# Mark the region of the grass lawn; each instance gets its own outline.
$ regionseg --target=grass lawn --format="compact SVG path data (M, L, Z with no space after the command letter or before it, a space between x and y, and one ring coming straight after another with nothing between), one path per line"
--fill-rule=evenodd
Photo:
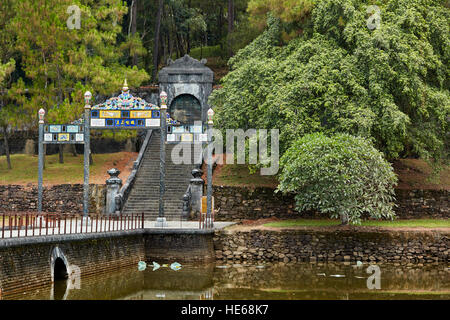
M398 176L398 189L450 189L450 166L444 164L443 169L440 173L439 178L433 179L431 167L425 161L418 159L401 159L394 162L393 166L395 172ZM226 164L225 159L223 164L216 167L214 174L213 182L215 185L234 186L244 186L255 187L262 186L276 188L278 184L277 176L261 176L259 170L254 174L249 174L248 165Z
M361 226L386 227L396 227L413 228L417 227L430 228L450 228L450 219L412 219L410 220L379 221L363 221ZM313 219L297 219L293 220L289 220L267 223L263 226L270 227L295 227L312 226L316 227L331 226L335 226L340 224L340 221L336 220L320 219L315 220Z
M260 175L260 170L257 170L255 174L250 174L249 170L247 165L240 165L236 164L230 165L225 164L226 161L224 156L223 165L218 165L214 171L213 176L213 185L236 186L261 187L269 187L276 188L278 185L278 181L276 176L267 176ZM204 171L206 173L206 167Z
M82 154L75 157L71 154L64 154L64 164L59 164L59 154L49 155L45 156L44 184L68 184L83 183L83 166L84 158ZM27 183L37 184L38 176L38 155L33 156L22 154L11 154L12 170L8 170L5 156L0 157L0 184L29 184ZM104 183L108 175L106 171L114 167L118 168L123 174L119 175L122 179L126 179L127 175L124 169L135 159L137 154L126 152L118 152L120 153L102 154L94 154L93 159L94 163L90 167L90 183Z

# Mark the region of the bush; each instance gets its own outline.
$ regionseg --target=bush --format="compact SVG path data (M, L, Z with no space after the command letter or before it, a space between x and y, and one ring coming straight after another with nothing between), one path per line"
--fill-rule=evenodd
M191 48L189 55L190 56L195 59L200 60L204 58L215 57L225 57L226 55L226 51L225 51L220 48L220 44L215 46L208 46ZM177 58L177 54L173 53L171 57L172 60L175 60Z
M220 48L220 44L215 46L209 46L192 48L190 51L189 55L194 58L198 60L201 60L202 58L215 57L221 57L225 55L223 50Z
M280 160L281 171L279 190L286 193L291 192L295 193L296 204L299 211L315 209L323 213L328 213L333 219L340 216L343 224L360 224L362 213L374 218L388 218L392 219L396 216L393 211L394 189L397 179L392 167L384 158L382 153L376 150L368 140L346 134L339 134L329 137L321 133L317 133L305 136L295 141Z

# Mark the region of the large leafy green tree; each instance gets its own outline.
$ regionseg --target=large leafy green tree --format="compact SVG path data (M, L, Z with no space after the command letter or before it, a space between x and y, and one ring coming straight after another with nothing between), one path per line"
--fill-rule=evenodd
M371 1L349 0L320 0L312 10L310 19L301 35L284 45L282 39L283 23L273 16L269 17L267 30L228 62L232 70L223 80L223 88L213 92L210 101L216 107L218 124L222 128L280 128L281 155L296 140L306 134L316 132L334 133L344 132L369 138L390 159L402 156L418 155L427 158L441 159L447 157L448 121L450 104L449 81L450 34L449 29L450 10L441 1L405 0L387 0L380 3L381 21L377 28L368 28L367 21L371 15L366 12Z

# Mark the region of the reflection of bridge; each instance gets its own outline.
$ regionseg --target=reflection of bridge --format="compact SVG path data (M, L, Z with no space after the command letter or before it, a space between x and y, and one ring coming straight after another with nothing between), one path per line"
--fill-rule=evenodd
M127 300L213 300L214 296L214 288L209 288L202 291L194 291L172 290L143 290L140 292L125 297L120 299Z
M20 292L4 295L8 299L46 299L57 300L64 299L76 300L81 299L85 300L100 299L148 300L169 299L199 299L204 300L213 298L213 278L214 266L210 264L205 264L194 268L191 265L183 266L181 270L175 271L168 268L162 268L152 272L149 266L145 272L139 272L136 265L123 268L119 270L99 275L86 276L82 276L80 280L80 288L75 288L62 281L58 281L54 285L41 287L34 290L26 290L29 292Z

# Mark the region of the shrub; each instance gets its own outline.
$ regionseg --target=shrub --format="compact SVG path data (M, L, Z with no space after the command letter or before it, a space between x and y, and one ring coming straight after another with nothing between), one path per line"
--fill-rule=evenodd
M365 213L374 218L388 218L392 219L396 216L393 211L394 189L397 179L392 167L384 158L382 153L376 150L368 140L347 134L339 134L329 137L321 133L317 133L305 136L295 141L280 160L281 171L279 190L285 193L294 192L298 211L315 209L323 213L328 213L333 219L340 216L343 224L360 224L361 216Z
M189 55L194 58L198 60L201 60L202 58L215 57L220 57L224 55L224 51L220 48L220 44L215 46L209 46L192 48L190 51Z

